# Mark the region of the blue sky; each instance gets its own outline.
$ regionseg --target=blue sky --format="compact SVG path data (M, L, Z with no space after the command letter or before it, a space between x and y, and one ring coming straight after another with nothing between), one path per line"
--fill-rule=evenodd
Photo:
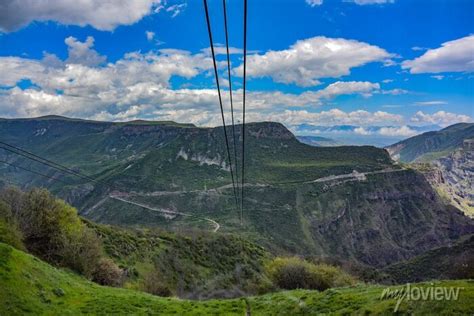
M386 136L409 136L417 133L413 126L435 125L444 126L473 119L474 83L474 1L458 0L249 0L248 33L249 62L248 97L249 121L278 120L297 132L303 124L316 126L355 125L359 134L379 133ZM0 117L29 117L52 114L104 120L129 120L141 118L195 123L199 125L219 125L219 113L202 0L142 0L121 2L109 0L85 3L68 0L11 0L0 2ZM237 114L239 115L241 90L242 0L228 0L229 29ZM215 42L224 44L222 0L208 0ZM218 56L222 85L227 88L225 55L220 52ZM374 126L387 127L384 131L370 129ZM228 109L228 95L223 94Z

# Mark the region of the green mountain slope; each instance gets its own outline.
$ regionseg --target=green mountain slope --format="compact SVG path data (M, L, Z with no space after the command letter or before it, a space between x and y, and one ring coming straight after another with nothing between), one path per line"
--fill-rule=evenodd
M396 299L380 299L384 288L379 286L360 286L349 288L332 289L322 292L298 290L248 298L246 303L243 299L199 301L191 301L172 298L162 298L130 290L104 287L87 281L74 274L53 267L27 254L0 243L0 315L22 315L26 314L45 315L109 314L128 315L132 314L163 315L242 315L249 309L252 315L314 315L323 313L330 314L368 314L372 313L383 314L391 314L396 304ZM458 300L446 300L442 301L430 300L424 301L402 300L399 309L402 313L447 315L451 314L468 315L474 310L474 284L470 281L443 281L432 284L411 285L425 288L433 286L461 288ZM399 289L392 286L392 290Z
M428 251L421 255L404 262L397 263L380 270L387 275L389 280L396 283L417 282L424 280L446 279L469 278L474 278L474 271L472 264L474 261L474 236L469 236L466 240L462 240L453 245L439 248Z
M462 146L464 140L474 138L474 123L458 123L460 124L455 124L438 131L425 133L407 139L387 147L386 148L394 159L403 162L424 161L430 161L446 155L453 151L453 150Z
M270 122L256 123L248 125L246 178L243 225L240 225L239 210L234 204L222 128L199 128L167 122L142 122L118 123L86 121L46 117L38 119L0 121L1 140L77 169L98 179L100 183L91 183L58 173L0 150L0 159L41 171L70 183L66 185L36 176L9 166L0 167L0 176L23 184L45 186L78 208L82 215L97 222L133 226L156 226L183 231L198 229L242 234L276 253L290 253L340 257L360 261L366 264L381 266L411 257L430 249L448 244L465 234L473 232L474 224L451 207L446 207L419 173L394 166L386 150L368 146L314 147L300 143L282 124ZM240 137L240 125L236 134Z

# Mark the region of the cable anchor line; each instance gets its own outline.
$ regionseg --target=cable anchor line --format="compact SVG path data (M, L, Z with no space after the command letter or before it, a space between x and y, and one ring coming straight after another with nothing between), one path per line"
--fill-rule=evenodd
M211 24L208 9L207 0L203 0L205 11L207 26L208 31L213 62L214 71L217 88L220 108L225 140L231 176L236 206L238 206L238 202L236 189L234 177L231 157L228 138L227 129L225 121L222 99L220 88L218 73L212 35Z
M223 0L223 13L224 19L225 35L226 45L227 63L227 67L229 86L229 94L231 110L232 133L233 141L235 171L237 192L239 191L239 179L238 175L237 152L237 146L235 126L234 116L233 97L232 82L231 73L229 45L228 25L227 20L227 10L226 1L228 0Z
M241 209L240 220L242 226L243 224L243 219L244 199L245 195L244 191L245 175L245 129L246 107L246 79L247 47L247 0L244 0L244 28L243 51L243 110L242 133L242 151L241 166L242 164L241 175Z

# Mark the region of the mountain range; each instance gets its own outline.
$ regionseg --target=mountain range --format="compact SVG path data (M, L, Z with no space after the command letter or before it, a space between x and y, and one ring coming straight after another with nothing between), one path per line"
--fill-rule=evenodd
M431 249L453 243L460 237L474 232L474 222L452 206L446 204L418 171L401 167L393 162L386 150L368 146L315 147L303 144L283 125L272 122L252 123L247 126L243 223L239 222L240 210L235 203L222 127L204 128L170 122L133 121L120 123L89 121L56 117L44 117L35 119L0 120L1 141L70 167L96 180L91 181L64 174L4 150L0 150L0 160L7 162L0 169L1 179L5 182L15 182L23 187L44 186L77 207L84 217L102 223L132 226L156 226L177 231L200 229L221 233L237 233L256 242L272 252L340 258L372 266L380 267L413 257ZM237 142L237 157L240 157L241 126L236 126ZM17 166L50 176L48 178L23 170ZM240 158L232 161L240 168Z
M379 147L384 147L395 143L409 137L429 131L437 131L441 129L441 127L437 125L432 125L418 126L414 125L396 126L386 125L388 126L373 126L345 125L323 126L308 124L300 124L302 125L293 126L292 128L298 137L314 136L328 138L332 139L342 145L371 145Z

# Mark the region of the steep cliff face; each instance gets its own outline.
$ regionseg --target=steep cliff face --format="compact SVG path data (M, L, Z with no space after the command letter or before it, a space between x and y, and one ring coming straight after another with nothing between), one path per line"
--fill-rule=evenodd
M337 256L341 258L351 258L369 265L382 266L408 258L440 245L449 244L460 236L473 231L473 222L465 218L460 212L453 208L446 208L420 174L409 170L396 172L368 175L366 180L328 183L321 187L308 187L300 189L301 200L298 207L307 222L314 248L326 255Z
M126 195L126 199L153 209L125 204L110 199L87 213L88 217L100 222L118 224L162 226L179 230L186 229L192 222L191 218L179 215L170 220L165 220L154 209L163 209L194 214L196 223L198 218L211 218L219 223L221 232L237 232L253 238L275 252L338 258L357 261L374 266L383 266L415 256L435 247L452 244L461 236L474 232L474 222L453 207L445 206L422 175L412 170L389 170L385 172L349 175L343 177L327 177L315 182L283 185L247 184L244 208L244 226L240 225L238 218L239 210L232 205L233 201L228 188L191 191L142 193L138 192ZM200 227L206 230L206 222L201 222Z
M464 140L463 146L446 156L433 161L428 168L422 168L426 177L436 190L453 205L462 210L468 216L474 217L474 139Z

